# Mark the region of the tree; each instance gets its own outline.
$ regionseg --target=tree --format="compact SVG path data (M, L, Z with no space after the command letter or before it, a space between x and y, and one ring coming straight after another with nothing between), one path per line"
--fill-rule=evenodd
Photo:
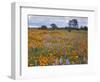
M72 26L72 20L69 20L68 24L71 29Z
M77 19L71 19L73 20L69 20L68 24L70 28L78 28L78 23Z
M68 30L68 32L71 32L71 28L66 26L64 29Z
M66 25L64 29L68 29L68 27Z
M42 29L47 29L47 26L43 25L39 28Z
M53 30L58 29L57 25L53 23L49 26L51 26Z
M87 32L88 28L87 26L86 26L84 26L84 30L86 30Z
M88 27L86 26L81 26L80 29L83 30L87 31L88 29Z
M78 28L78 23L77 19L72 19L73 23L73 26L76 28Z

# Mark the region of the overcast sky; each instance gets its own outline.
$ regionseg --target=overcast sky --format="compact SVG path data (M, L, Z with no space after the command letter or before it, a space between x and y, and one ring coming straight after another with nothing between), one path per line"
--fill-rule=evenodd
M41 25L47 25L45 26L50 27L50 24L54 23L59 27L63 27L68 26L68 21L72 19L77 19L79 27L82 26L88 26L88 18L86 17L76 17L72 16L74 17L68 16L43 16L33 15L29 15L28 18L28 27L33 27L34 28L41 27Z

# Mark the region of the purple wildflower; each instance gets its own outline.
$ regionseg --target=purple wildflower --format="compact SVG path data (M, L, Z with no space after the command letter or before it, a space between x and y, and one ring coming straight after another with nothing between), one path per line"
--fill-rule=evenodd
M63 64L62 56L59 61L61 65L62 64Z
M69 59L66 59L66 64L69 65L70 63Z

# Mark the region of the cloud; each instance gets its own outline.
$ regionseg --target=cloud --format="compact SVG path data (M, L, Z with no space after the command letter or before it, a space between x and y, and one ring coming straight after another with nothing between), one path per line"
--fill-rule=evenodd
M28 17L28 26L31 27L37 27L35 26L40 27L41 25L45 25L49 27L50 27L50 24L54 23L59 27L63 27L68 26L68 24L69 20L76 19L78 20L79 26L87 26L88 22L88 18L86 17L75 17L65 16L67 17L61 16L41 16L35 15L31 15L29 16Z

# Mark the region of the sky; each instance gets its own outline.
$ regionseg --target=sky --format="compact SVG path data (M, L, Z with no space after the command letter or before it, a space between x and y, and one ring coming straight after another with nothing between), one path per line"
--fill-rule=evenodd
M78 23L78 25L79 27L84 26L88 26L88 18L86 17L82 17L68 16L45 16L33 15L29 15L28 18L28 27L35 28L41 27L42 25L46 25L49 29L51 27L50 24L54 23L55 24L59 27L64 27L68 26L68 24L69 20L76 19L77 19Z

